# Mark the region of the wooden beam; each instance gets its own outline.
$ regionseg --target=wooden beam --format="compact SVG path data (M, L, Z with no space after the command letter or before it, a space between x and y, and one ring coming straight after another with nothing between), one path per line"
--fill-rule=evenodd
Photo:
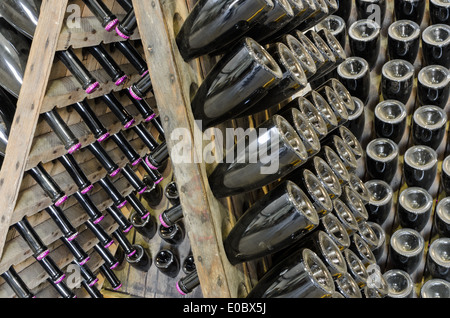
M33 40L21 90L17 105L17 112L12 126L5 158L0 175L0 195L4 208L0 212L0 255L2 255L5 241L19 191L20 185L24 172L27 158L31 148L32 141L47 87L55 54L57 42L63 23L68 0L43 0L39 21Z

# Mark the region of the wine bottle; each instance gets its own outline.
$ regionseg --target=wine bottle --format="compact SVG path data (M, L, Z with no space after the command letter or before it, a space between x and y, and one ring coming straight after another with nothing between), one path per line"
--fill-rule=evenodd
M164 163L169 157L169 153L168 149L167 144L166 142L163 142L155 149L149 154L145 156L145 162L149 168L153 170L157 170L161 168Z
M132 1L130 0L117 0L117 2L124 10L128 12L130 10L133 8Z
M95 244L97 245L94 245L94 250L101 256L104 261L104 265L107 266L108 269L112 270L118 266L119 264L118 260L114 257L108 249L99 244Z
M235 265L242 262L252 260L272 254L291 245L300 240L311 231L319 225L319 217L313 205L304 192L294 183L290 181L286 181L270 191L247 210L238 220L224 241L224 247L227 257L231 264Z
M286 34L280 38L280 42L286 45L292 52L300 64L307 78L308 79L312 77L317 71L317 67L314 60L309 52L306 47L301 44L298 39L291 34Z
M267 94L250 108L247 110L239 114L240 117L244 117L263 111L283 102L307 86L308 82L306 75L300 63L294 54L285 44L279 42L267 48L267 50L275 60L281 69L283 73L281 80L269 90Z
M201 120L203 130L223 122L232 118L236 118L242 113L249 109L257 102L267 95L268 91L280 82L282 78L283 73L280 67L273 57L267 51L267 50L251 38L246 37L238 43L218 61L208 74L200 86L192 100L191 106L195 120Z
M183 222L179 221L179 222L167 228L161 225L160 225L158 229L158 233L161 239L167 243L176 246L176 245L180 245L183 241L185 237L185 231Z
M103 277L108 281L111 286L115 291L121 288L122 287L122 283L121 282L118 278L113 271L104 264L100 266L100 271Z
M291 5L288 0L273 0L274 6L272 10L271 10L261 19L246 33L246 36L251 37L261 44L266 39L281 29L287 24L294 18L294 11Z
M191 252L190 252L188 256L184 259L182 267L182 269L185 274L189 274L195 271L196 271L195 261L194 257Z
M53 259L49 256L46 257L42 259L37 259L38 263L42 266L49 276L49 278L55 285L59 284L64 280L66 276L63 272L58 266Z
M89 196L80 192L75 192L74 196L83 209L89 216L91 221L95 223L96 224L100 222L104 217L92 201Z
M262 187L276 180L285 176L305 163L308 158L308 154L304 145L293 127L280 115L275 115L255 129L260 135L247 143L243 151L232 158L233 160L225 160L224 163L219 163L209 177L209 183L213 194L218 198L225 197L254 190ZM269 163L277 163L277 169L271 173L261 173L261 169ZM254 162L244 162L250 158L251 151L259 151L259 155ZM271 149L270 154L263 154L261 149ZM238 141L233 150L235 154L240 146Z
M86 220L85 224L97 238L99 240L99 244L105 249L106 249L111 246L114 242L114 241L108 233L98 224L94 224L91 220Z
M145 99L139 99L134 98L128 89L123 90L127 96L132 102L135 107L142 116L144 120L144 122L148 122L152 121L153 123L153 119L157 116L153 109L152 108L147 102Z
M105 177L100 179L98 182L109 196L112 200L116 208L119 209L123 208L127 203L127 201L117 189L108 177L107 176Z
M83 287L88 293L91 297L92 298L104 298L100 291L94 286L93 285L89 285L84 279L81 283L81 284Z
M6 271L0 275L11 288L17 296L17 297L22 299L27 298L36 298L36 297L29 289L25 283L16 271L13 266L9 266L11 267Z
M47 257L50 252L47 246L46 246L30 224L27 218L23 216L22 220L14 224L14 228L18 231L21 236L26 242L31 250L36 260L41 260Z
M66 201L68 197L64 193L59 186L42 166L43 165L39 164L37 166L28 170L28 174L30 174L33 178L41 187L49 198L51 199L53 204L58 207L63 204L62 203Z
M137 27L137 22L135 14L134 9L130 9L125 16L119 23L116 27L115 30L118 35L124 39L128 40L134 33Z
M52 110L42 114L42 116L62 143L69 154L72 154L80 149L82 145L81 144L78 139L63 120L59 114L56 110Z
M130 257L136 253L137 251L126 237L120 230L117 230L112 233L112 234L115 239L119 245L123 250L124 251L126 256Z
M60 239L69 250L74 257L75 261L79 264L82 265L86 264L89 260L90 258L88 254L83 249L76 240L69 241L67 238L63 237Z
M172 205L172 206L176 206L180 204L179 191L178 193L177 185L175 181L172 181L167 184L164 190L164 193L166 197Z
M304 192L308 197L312 203L316 210L316 211L321 218L329 214L333 209L333 202L327 191L323 185L314 173L308 169L302 169L301 174L301 178L297 180L298 177L293 180L298 182L304 190Z
M305 248L295 252L271 269L260 279L247 296L247 298L318 298L329 297L335 290L334 282L331 274L325 265L316 253L307 248Z
M107 172L109 176L114 177L120 172L121 168L113 161L109 155L105 150L100 144L97 140L87 146L88 150L94 155L104 168Z
M164 248L159 251L155 257L155 265L161 273L166 275L171 278L175 278L178 274L180 270L180 262L179 257L177 253L168 248Z
M183 218L183 210L180 204L177 205L172 207L166 210L160 214L159 218L161 225L167 228L171 227L172 226Z
M138 177L131 167L127 164L121 169L122 174L132 186L139 194L141 194L146 191L147 187L143 181Z
M297 26L297 29L304 31L310 28L319 23L327 17L334 14L338 10L339 6L336 0L317 0L316 2L317 6L317 10L312 14L305 20Z
M47 280L55 289L61 296L63 298L72 299L77 297L73 292L73 291L69 289L67 285L63 282L61 282L58 284L57 284L52 280L49 278L47 278Z
M242 2L238 2L227 0L216 1L206 0L202 0L197 2L189 14L176 37L176 41L181 55L185 62L206 54L217 54L217 52L230 46L243 36L247 31L269 12L274 8L273 1L259 0Z
M160 184L164 178L158 170L154 170L149 167L143 160L140 164L140 168L141 167L145 170L147 175L143 178L144 183L148 184L147 185L147 190L142 194L145 194L149 192L153 192L156 188L160 189L161 188ZM158 205L160 201L160 198L157 203Z
M186 295L190 293L197 287L200 285L198 274L196 270L194 270L194 271L182 278L177 282L176 287L177 291L182 295Z
M118 208L114 206L109 206L111 207L106 208L107 213L110 215L119 226L119 228L123 233L127 233L133 228L133 224L127 218Z
M129 88L129 93L133 98L137 100L141 100L145 99L148 92L152 91L152 83L151 78L149 73L145 75L135 83Z
M85 264L81 265L74 261L72 261L72 264L76 265L79 267L80 271L80 273L84 281L90 286L92 286L96 284L99 280L95 274L94 276L94 274L87 264Z
M123 106L113 93L109 93L104 95L99 98L106 104L113 114L117 117L124 127L126 129L130 128L135 122L135 120L133 117Z
M131 192L126 198L133 208L141 218L141 219L145 219L149 217L150 216L150 212L146 209L142 203L138 198L134 192Z
M115 60L110 55L102 44L95 46L87 47L88 52L95 58L104 69L111 78L115 85L118 86L122 85L126 81L128 77Z
M131 43L130 41L121 41L113 43L114 47L118 49L127 59L133 66L138 72L141 76L145 76L148 72L148 67L146 62L142 57L140 53L137 50Z
M153 135L149 133L147 129L141 123L137 125L136 124L133 128L133 132L134 131L149 150L151 152L155 150L158 146L158 142L154 139Z
M112 13L102 0L82 0L86 5L105 29L108 32L112 31L119 22L118 18Z
M50 216L56 224L61 231L63 235L68 241L72 241L73 240L77 237L79 233L78 232L73 225L72 225L63 212L60 208L54 205L48 206L45 210Z
M111 138L117 145L121 150L123 153L127 158L132 166L135 166L140 163L142 159L137 152L132 146L121 131L119 131L119 132L111 136Z
M66 155L59 157L58 156L58 160L64 167L78 187L79 191L83 194L87 193L93 189L93 185L92 184L87 177L72 155L66 153Z

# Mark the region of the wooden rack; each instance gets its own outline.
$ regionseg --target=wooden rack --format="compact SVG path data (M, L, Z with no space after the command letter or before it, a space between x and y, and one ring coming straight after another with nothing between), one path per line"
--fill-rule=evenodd
M85 147L95 140L79 117L69 106L88 97L90 104L93 99L109 92L122 90L109 81L105 71L91 58L82 59L86 66L103 85L100 90L89 96L80 89L72 76L54 60L54 52L72 47L81 58L83 47L122 40L117 35L104 32L98 22L80 0L70 0L82 8L81 29L69 29L64 22L68 0L44 0L27 68L3 168L0 174L0 197L5 200L3 209L0 213L0 273L14 265L30 287L44 297L56 296L54 290L45 283L45 274L34 260L26 243L9 227L26 215L40 236L52 251L51 255L62 269L71 262L68 251L58 240L61 234L43 210L51 203L32 179L23 173L41 162L69 196L76 191L67 174L54 160L66 152L55 135L40 118L41 114L55 107ZM154 94L147 97L151 106L157 106L170 152L179 141L170 138L171 131L182 128L189 133L183 137L192 142L191 163L172 163L173 174L178 186L185 224L200 281L203 297L236 298L245 296L270 266L270 257L233 266L227 261L222 242L234 224L247 207L269 190L270 186L251 193L218 200L211 192L207 177L215 166L202 162L204 145L194 142L202 133L194 121L190 105L191 98L217 59L206 56L187 63L182 59L175 42L175 36L195 3L195 0L157 0L147 1L133 0L139 31L130 39L140 42L150 70ZM102 263L101 258L90 249L97 241L89 231L83 231L86 216L72 197L62 207L69 220L80 230L79 244L93 255L89 265L95 271ZM366 128L362 142L363 148L373 135L373 109L379 100L379 86L381 66L386 60L386 39L373 76L371 99L366 109ZM82 150L74 156L93 183L107 174L87 151ZM234 120L221 125L220 129L231 127L254 127L281 107L277 107L245 119ZM384 229L389 233L398 226L395 213L398 195L405 186L400 165L393 186L395 191L393 211ZM113 133L122 129L116 118L100 103L94 108L103 123ZM91 197L101 211L111 204L102 190L95 187ZM106 143L105 148L120 167L127 162L113 143ZM142 156L147 151L134 133L125 132L127 137ZM126 73L131 75L129 85L140 77L126 61L122 60L120 64ZM125 179L118 178L116 187L126 194L132 190ZM126 13L112 0L103 0L121 18ZM417 289L422 283L425 259L415 275ZM4 287L4 281L0 279L0 297L13 297L12 291ZM112 219L107 216L102 223L109 233L116 228ZM427 243L434 239L430 223L425 232ZM447 151L447 138L438 151L441 160ZM409 131L407 131L399 147L404 148L409 144ZM143 120L130 104L127 108L139 122ZM439 198L439 179L430 191ZM363 157L357 175L364 177ZM388 12L392 12L392 3L388 1ZM385 23L389 24L392 18L388 14ZM71 288L79 285L76 281L69 284ZM411 98L409 107L415 103ZM153 279L151 274L145 279Z
M122 125L103 103L96 102L95 98L111 92L119 92L136 82L140 76L123 55L104 45L129 78L125 84L119 87L115 85L92 55L83 55L83 48L103 43L107 44L123 40L115 32L107 33L81 0L43 0L39 20L34 37L21 91L18 100L16 113L9 138L7 152L0 174L0 196L2 203L0 214L0 273L4 272L12 265L33 292L39 297L58 297L57 293L46 281L47 275L31 255L31 251L23 239L11 226L26 216L37 233L50 250L50 256L63 271L73 259L69 251L59 240L62 234L44 210L51 202L34 180L24 172L41 163L62 189L69 197L62 207L64 213L79 233L77 240L80 245L91 257L88 266L95 272L104 261L92 248L99 240L83 225L88 216L71 195L78 190L66 171L56 159L67 152L56 136L40 115L55 108L81 143L83 149L96 140L77 113L69 106L86 99L111 135L123 130ZM94 187L89 196L101 212L113 203L96 182L108 174L88 150L82 149L73 155ZM100 89L88 96L60 61L55 61L55 52L72 48L89 71L101 84ZM117 93L117 97L136 120L135 125L142 123L157 139L157 133L152 125L146 123L127 97ZM113 140L107 140L102 145L117 165L122 168L128 161ZM67 11L68 4L76 4L81 10L80 29L67 28L66 20L71 12ZM122 131L141 157L147 153L148 149L132 130ZM119 176L112 181L124 197L134 190L125 178ZM106 0L105 3L120 20L126 13L114 0ZM101 224L107 233L112 233L118 226L107 214ZM15 297L14 293L0 277L0 297ZM139 31L129 39L141 52ZM80 281L66 281L69 288L80 287ZM88 297L87 293L81 288L76 290L77 297ZM156 109L155 100L150 93L146 101ZM115 244L109 248L113 255L117 248ZM127 216L132 212L126 208L121 211ZM104 280L100 277L97 287L101 288ZM142 177L141 171L136 170L137 175Z

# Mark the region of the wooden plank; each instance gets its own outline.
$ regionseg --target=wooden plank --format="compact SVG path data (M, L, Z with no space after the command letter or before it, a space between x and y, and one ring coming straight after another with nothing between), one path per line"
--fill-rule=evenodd
M184 1L153 1L149 3L133 1L137 19L140 30L153 30L147 34L141 34L141 38L148 63L156 99L165 131L170 132L177 128L185 129L188 133L186 137L192 141L201 133L195 124L190 107L190 99L191 85L199 85L201 72L196 61L188 65L183 61L178 51L174 38L177 30L188 13ZM225 234L222 230L224 222L229 210L213 196L209 189L205 164L189 163L179 163L174 165L174 173L179 186L181 203L185 214L185 223L196 261L201 287L204 297L236 297L240 284L246 280L241 270L242 266L233 266L223 257L224 253L222 241ZM202 158L202 147L192 147L193 153L191 158ZM166 136L168 147L170 151L176 143L170 137Z
M69 28L67 24L63 26L57 45L57 50L60 51L68 49L69 47L78 48L97 45L101 43L109 44L115 42L124 41L114 30L110 32L106 32L96 18L91 16L92 17L82 17L80 20L80 28ZM137 40L141 38L138 29L130 38L130 40ZM118 14L117 17L121 20L126 14Z
M0 174L0 196L4 203L4 208L0 213L0 256L3 252L3 247L15 204L18 196L20 184L24 173L26 160L31 148L31 143L39 116L47 86L49 76L55 53L56 44L63 22L64 15L68 0L47 0L42 3L40 19L35 33L30 52L29 62L24 75L24 79L17 105L17 111L11 131L5 159Z

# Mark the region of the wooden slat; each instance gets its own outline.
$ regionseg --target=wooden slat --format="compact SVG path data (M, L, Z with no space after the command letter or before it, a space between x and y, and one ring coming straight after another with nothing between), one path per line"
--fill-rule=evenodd
M169 132L177 128L185 129L188 135L192 140L200 134L199 128L195 125L190 107L190 89L192 83L199 83L201 71L196 61L189 65L182 60L175 43L174 38L180 23L188 14L185 1L153 1L149 3L138 1L133 1L139 28L141 30L152 30L152 33L141 34L141 38L148 63L154 90L164 129ZM185 223L190 240L204 297L236 297L240 284L246 280L240 266L232 266L224 256L223 243L223 223L228 213L228 209L211 194L207 180L206 168L204 164L188 163L174 164L174 173L179 186L180 197L185 216ZM202 147L197 148L193 147L192 157L202 158ZM168 147L170 151L176 142L166 135Z
M31 48L29 60L25 73L23 83L17 105L17 111L11 131L5 159L0 174L0 196L4 201L4 208L0 213L0 256L3 252L3 247L15 204L18 196L20 184L25 169L26 159L31 149L31 143L39 116L47 87L50 70L54 58L57 40L63 23L63 19L68 0L51 1L47 0L42 3L40 18Z

